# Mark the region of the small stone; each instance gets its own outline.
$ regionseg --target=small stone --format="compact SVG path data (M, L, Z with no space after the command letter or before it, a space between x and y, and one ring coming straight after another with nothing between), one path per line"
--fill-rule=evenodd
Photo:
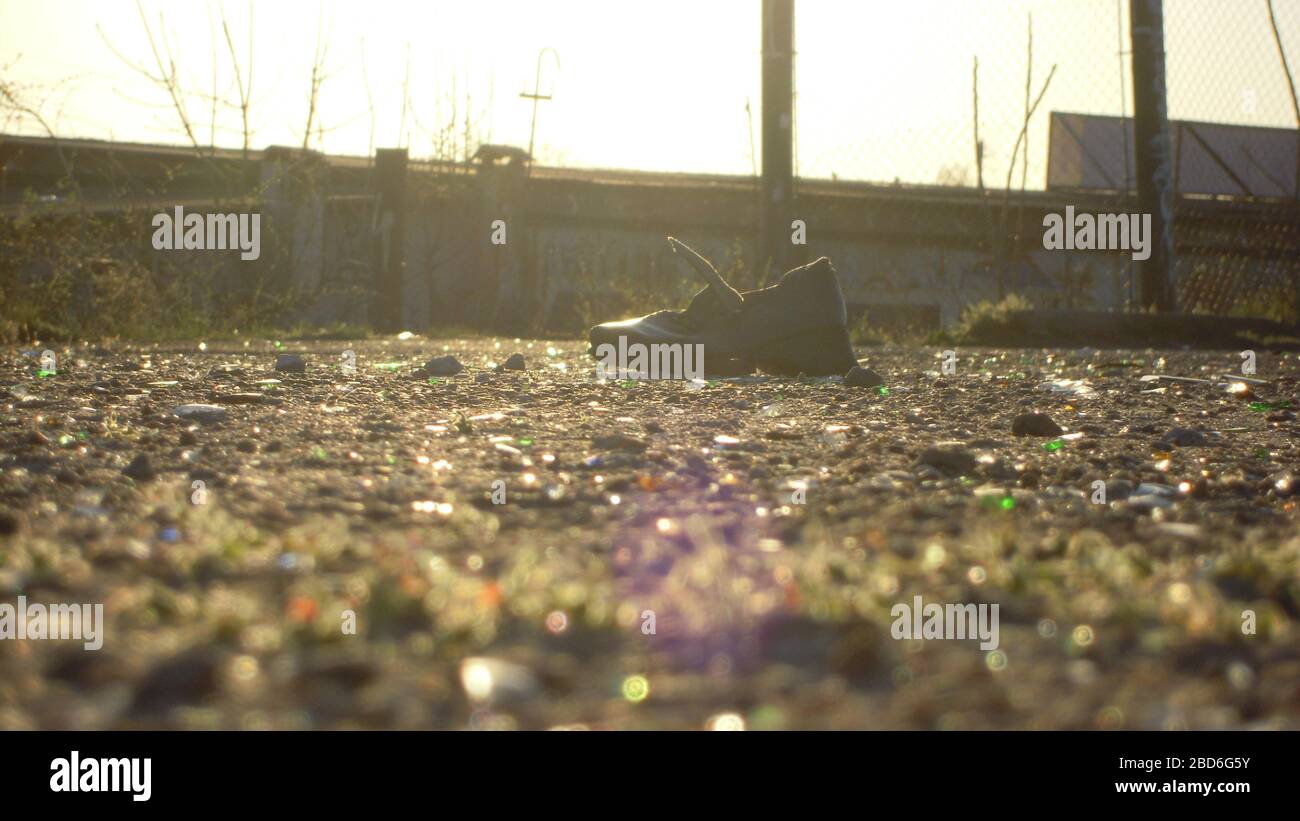
M17 517L13 512L5 510L0 510L0 535L7 536L12 535L17 532L19 525L19 521Z
M797 441L803 439L805 435L802 431L794 429L787 425L787 426L772 428L764 431L763 436L767 439L777 441Z
M440 377L454 376L464 370L463 365L453 356L449 356L436 357L428 361L423 367L431 376Z
M526 363L522 353L515 353L510 356L497 367L502 370L510 370L521 371L526 370Z
M1161 522L1156 525L1156 530L1164 535L1193 541L1201 539L1204 534L1202 526L1198 524L1174 522Z
M196 422L202 424L209 424L224 421L228 415L226 410L219 406L207 404L183 404L173 409L173 414L183 420Z
M883 385L885 381L883 377L869 368L855 365L845 374L843 384L847 387L873 388Z
M258 447L257 442L251 439L246 438L240 440L236 445L237 450L244 453L255 453Z
M1017 436L1058 436L1065 432L1051 417L1044 413L1036 412L1018 414L1013 420L1012 427L1013 434Z
M306 365L304 358L302 356L291 354L282 354L277 357L274 367L275 371L290 373L305 373Z
M29 445L41 447L51 445L51 440L39 431L30 431L25 438L25 443Z
M218 400L225 404L257 404L262 402L264 398L264 394L255 392L241 392L222 395Z
M1156 508L1167 509L1173 507L1176 502L1160 494L1143 492L1131 495L1127 498L1126 503L1130 508L1141 510L1151 510Z
M649 446L645 440L622 434L607 434L593 438L594 447L604 450L620 450L636 452L644 452Z
M198 444L198 437L193 431L185 430L181 432L179 439L179 445L183 447L193 446Z
M147 455L142 453L136 456L121 472L128 477L138 481L148 481L155 478L156 474Z
M146 672L136 686L135 692L126 714L133 717L163 715L176 707L199 703L209 698L221 687L224 655L207 647L197 647L180 653L162 661Z
M488 383L492 381L491 375L487 373L479 373L475 375L475 384L481 384Z
M960 474L968 474L975 471L977 464L976 457L958 443L940 443L926 449L918 459L918 464L931 466L947 472L952 472Z
M1166 445L1181 447L1203 446L1209 444L1206 434L1199 430L1175 427L1170 430L1161 438L1160 443Z

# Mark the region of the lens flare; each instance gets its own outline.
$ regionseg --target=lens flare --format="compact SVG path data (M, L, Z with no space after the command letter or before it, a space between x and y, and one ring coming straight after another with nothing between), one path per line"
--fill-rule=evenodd
M638 703L645 700L648 696L650 691L648 679L641 675L632 675L625 678L622 684L622 693L624 698L628 701L634 703Z

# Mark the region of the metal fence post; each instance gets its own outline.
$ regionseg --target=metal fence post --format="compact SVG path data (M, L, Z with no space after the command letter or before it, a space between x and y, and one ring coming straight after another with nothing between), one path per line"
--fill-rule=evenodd
M408 152L405 148L376 150L373 184L378 197L377 256L375 271L375 297L372 303L371 322L380 331L396 332L403 321L403 294L404 290L407 210L406 183Z
M762 0L762 109L761 113L762 159L761 200L759 210L759 270L770 264L778 272L785 271L792 256L789 238L791 206L793 193L794 0Z
M1134 123L1137 194L1140 212L1151 215L1152 250L1149 259L1139 262L1139 302L1144 309L1166 312L1177 310L1171 279L1174 263L1174 222L1170 138L1167 115L1162 0L1130 0L1130 18L1134 104Z

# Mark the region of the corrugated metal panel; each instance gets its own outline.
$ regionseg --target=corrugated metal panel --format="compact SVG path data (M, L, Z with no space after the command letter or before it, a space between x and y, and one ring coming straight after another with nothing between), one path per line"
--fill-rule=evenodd
M1176 193L1274 198L1296 198L1296 164L1300 130L1171 120L1174 163L1174 181ZM1132 119L1060 112L1051 113L1047 188L1054 189L1124 190L1134 188L1134 155Z

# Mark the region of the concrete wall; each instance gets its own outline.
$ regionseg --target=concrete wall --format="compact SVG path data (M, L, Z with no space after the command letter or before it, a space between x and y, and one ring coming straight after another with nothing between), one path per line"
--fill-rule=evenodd
M374 161L274 148L246 155L228 151L202 157L182 149L0 137L0 214L19 214L43 191L53 191L70 158L82 181L83 205L110 208L125 201L164 209L184 197L212 194L211 208L241 196L261 203L267 254L262 269L305 293L300 317L315 322L346 321L412 329L456 325L515 330L578 331L585 323L683 303L701 285L664 243L665 234L678 236L708 256L742 290L773 280L773 273L754 270L757 182L753 178L528 167L510 162L430 165L401 158L377 176ZM914 187L800 180L794 214L806 224L807 244L797 249L801 259L832 258L849 302L878 320L918 324L954 321L971 302L997 298L1000 286L992 247L1000 240L1008 250L1000 287L1045 307L1126 309L1130 295L1128 256L1119 253L1044 251L1041 243L1043 215L1073 205L1079 212L1131 211L1135 206L1118 195L1054 191L1013 194L1003 223L1003 196L965 188ZM1296 203L1183 198L1177 205L1178 275L1200 299L1229 304L1240 293L1274 294L1300 280ZM505 221L507 242L492 243L493 221Z

